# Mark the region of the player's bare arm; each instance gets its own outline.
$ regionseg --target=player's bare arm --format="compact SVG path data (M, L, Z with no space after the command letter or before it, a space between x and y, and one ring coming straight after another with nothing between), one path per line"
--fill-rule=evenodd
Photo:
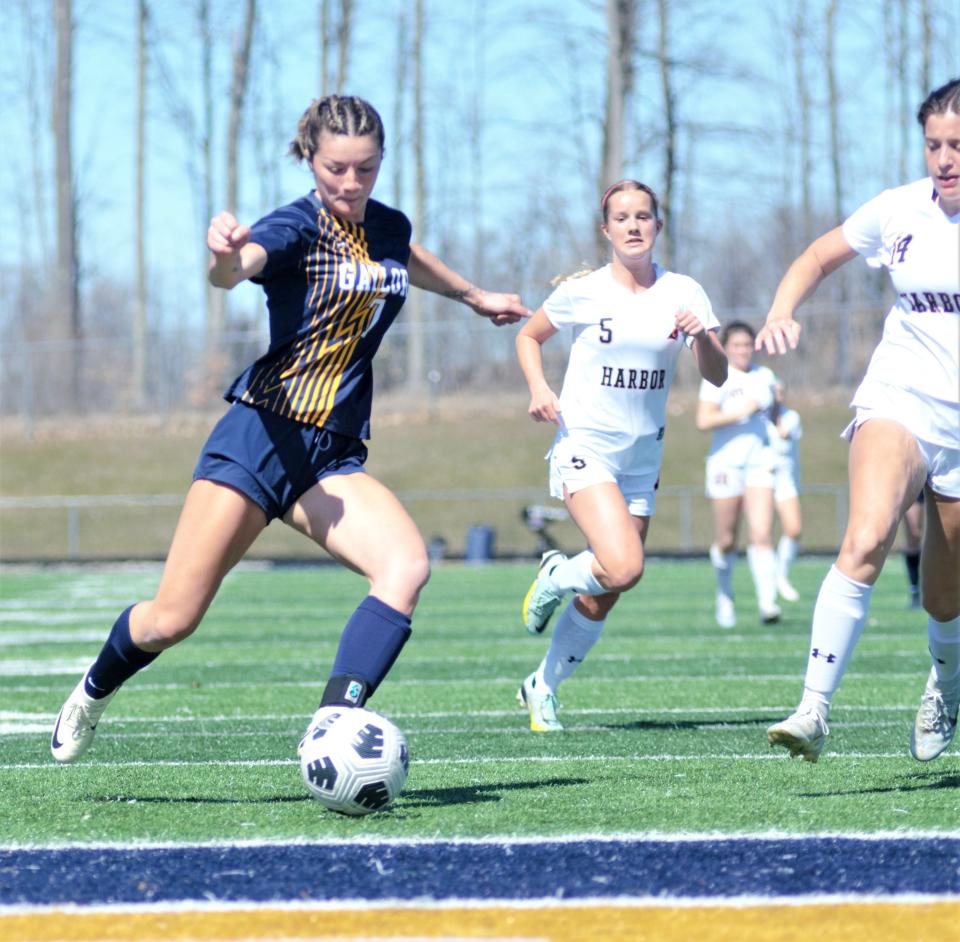
M411 243L411 253L408 265L410 281L416 287L442 295L470 306L478 315L488 318L496 326L511 324L530 316L530 311L522 303L519 295L486 291L472 284L419 244Z
M797 308L814 293L819 284L830 274L857 254L848 244L842 232L842 227L838 226L814 241L790 266L780 283L764 326L758 333L755 344L757 349L765 349L768 354L785 354L788 349L796 349L802 326L794 319Z
M240 225L231 213L223 211L212 219L207 234L207 246L211 253L208 270L208 280L216 287L229 289L262 271L268 257L262 246L249 242L251 231L249 227Z
M728 361L715 330L706 330L700 320L690 310L680 310L675 316L675 325L686 335L693 338L692 352L701 376L713 385L720 387L726 381L728 373Z
M717 428L735 424L752 415L760 409L759 403L754 399L747 398L740 402L737 407L728 411L723 411L718 403L701 400L698 404L694 426L700 431L711 431Z
M559 399L546 381L543 370L541 348L543 343L557 332L542 307L524 325L516 338L516 347L519 363L527 382L531 397L528 413L534 421L559 424L560 408Z

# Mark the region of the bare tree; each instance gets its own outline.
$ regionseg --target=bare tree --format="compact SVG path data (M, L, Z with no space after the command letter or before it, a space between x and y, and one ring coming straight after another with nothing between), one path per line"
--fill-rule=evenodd
M146 404L146 356L147 300L145 183L146 142L146 117L148 54L147 29L149 13L147 0L139 0L137 11L137 110L135 140L135 229L136 285L132 337L132 358L131 369L135 402L139 408Z
M396 68L393 130L394 144L392 150L393 172L393 194L394 204L398 206L402 203L404 162L403 131L405 119L405 104L408 91L409 73L408 67L409 55L409 20L406 4L402 3L397 18L397 41L395 61Z
M470 200L473 238L473 278L479 283L484 283L484 275L486 239L483 230L483 176L484 172L483 153L484 94L486 85L485 53L486 49L485 24L486 0L474 0L472 7L472 21L471 28L473 59L473 79L468 120L471 166Z
M44 171L43 146L41 139L44 123L41 116L43 111L41 96L43 90L48 90L47 68L48 64L44 51L45 44L38 29L36 12L28 0L21 0L20 16L23 29L23 44L26 72L21 92L28 116L29 151L31 167L31 185L35 219L35 229L40 257L46 262L49 260L51 239L49 229L47 175Z
M424 157L423 43L424 39L424 0L414 0L414 20L411 47L411 56L413 64L413 134L412 147L414 159L415 192L412 224L414 241L422 241L426 222L426 169ZM409 329L407 342L406 386L411 393L422 394L425 388L425 305L422 291L413 290L408 300L408 318Z
M240 133L247 91L256 16L256 0L246 0L243 24L239 42L234 50L226 144L226 181L225 208L232 213L237 213L239 198L239 163ZM208 345L210 354L219 349L227 318L227 300L225 291L218 290L213 293L208 326Z
M827 82L829 129L829 142L833 200L832 217L839 222L844 216L843 173L844 175L840 114L841 99L837 76L836 45L837 20L842 0L829 0L825 13L824 70ZM837 273L836 286L837 296L842 312L837 329L837 341L836 352L838 381L844 386L848 385L850 368L849 343L849 319L846 307L848 299L848 274L845 269Z
M909 31L910 14L909 7L910 0L899 0L897 11L899 18L899 27L897 36L898 52L895 58L897 65L897 78L899 98L899 109L898 126L900 131L898 154L898 179L903 180L908 178L908 163L911 150L911 129L910 113L912 101L911 86L909 78L909 63L911 47Z
M57 242L55 312L52 319L54 339L77 341L80 336L80 315L77 248L77 212L72 151L72 131L73 21L71 0L54 0L54 17L56 41L56 61L52 108L52 128L55 144ZM68 401L77 405L80 400L80 373L79 345L75 343L70 361L70 387Z
M663 214L667 217L668 223L659 239L658 253L664 266L670 269L673 259L673 240L670 214L674 201L675 180L677 169L676 147L677 139L676 96L674 87L671 54L669 8L669 0L658 0L658 38L657 51L663 107L664 134L663 147L664 164L661 200Z
M343 92L349 72L349 60L352 26L352 17L353 5L352 0L341 0L340 9L340 18L337 30L338 63L336 83L336 90L338 94Z
M606 0L607 37L606 86L599 187L601 191L622 177L623 171L626 105L632 87L633 75L633 59L636 0ZM602 234L597 231L597 256L602 256L606 249Z
M801 192L801 241L804 246L811 241L813 222L812 169L812 117L812 103L809 79L807 73L807 51L808 33L807 6L804 0L796 0L791 30L794 65L795 96L799 112L799 148L800 165L799 172Z
M329 60L331 25L330 8L331 0L320 0L318 11L318 23L320 54L319 63L319 85L317 97L327 94L330 73Z

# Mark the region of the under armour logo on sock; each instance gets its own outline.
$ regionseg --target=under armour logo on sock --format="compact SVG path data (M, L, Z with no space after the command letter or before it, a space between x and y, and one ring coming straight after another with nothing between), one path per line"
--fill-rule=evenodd
M813 648L810 655L814 658L824 658L829 663L833 663L837 660L837 656L832 653L821 653L819 648Z
M567 663L577 663L582 662L583 659L571 655L567 659Z

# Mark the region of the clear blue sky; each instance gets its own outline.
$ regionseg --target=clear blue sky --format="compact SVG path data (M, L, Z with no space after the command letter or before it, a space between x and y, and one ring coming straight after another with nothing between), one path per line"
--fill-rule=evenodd
M604 71L603 10L599 1L428 0L425 60L430 216L424 242L440 251L448 240L469 241L477 226L471 195L476 172L482 173L482 224L494 235L518 226L556 244L558 255L576 253L575 241L587 242L597 184L585 164L596 159ZM681 138L680 200L688 226L708 217L712 226L744 226L797 195L788 40L776 24L794 10L794 0L678 0L670 6L675 15L680 117L689 128ZM75 0L76 44L74 156L81 209L82 260L87 287L101 274L123 284L132 280L136 5L132 0ZM169 84L195 107L199 101L198 42L186 2L155 2L155 29L167 78L162 83L155 59L150 93L148 239L152 316L171 326L197 323L205 236L184 136L171 117ZM268 41L258 51L242 156L240 215L248 221L307 190L310 180L283 155L304 106L318 93L317 2L261 3L260 38ZM894 65L883 57L884 2L850 0L841 7L840 57L849 209L897 180L895 106L887 90ZM40 245L31 190L31 152L22 5L45 31L49 4L4 4L0 88L6 103L0 120L6 155L1 188L0 265L39 264ZM404 0L357 0L356 34L347 90L368 98L380 109L388 129L388 152L376 196L394 203L393 177L398 156L403 159L405 185L398 204L410 212L412 162L395 125L396 18ZM661 164L657 134L661 103L655 70L640 62L627 169L659 187ZM243 4L212 0L219 34L216 46L217 89L216 194L223 195L223 153L230 46L238 30ZM933 79L939 83L960 71L960 2L932 0L936 33ZM816 197L826 207L828 188L825 112L815 115ZM475 101L482 75L482 156L478 161L471 147L467 120ZM818 102L825 95L818 35L811 49L811 81ZM50 131L40 126L40 159L47 184L53 179ZM646 2L640 28L642 45L652 47L653 4ZM910 129L917 150L910 177L921 175L919 131ZM809 0L810 22L820 24L824 1ZM50 95L41 80L38 101L46 110ZM920 74L915 47L908 74Z

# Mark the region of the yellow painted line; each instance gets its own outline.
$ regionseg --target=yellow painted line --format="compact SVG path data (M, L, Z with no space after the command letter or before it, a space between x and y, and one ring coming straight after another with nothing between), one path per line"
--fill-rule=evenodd
M403 908L350 910L296 909L258 909L215 911L137 912L123 911L87 913L66 910L24 914L0 915L0 940L7 942L184 942L289 940L323 942L383 942L390 940L509 940L513 942L685 942L704 940L711 942L843 942L868 939L872 942L935 942L954 937L960 918L960 901L922 903L821 903L805 905L723 906L558 906L539 909L499 907L417 909Z

